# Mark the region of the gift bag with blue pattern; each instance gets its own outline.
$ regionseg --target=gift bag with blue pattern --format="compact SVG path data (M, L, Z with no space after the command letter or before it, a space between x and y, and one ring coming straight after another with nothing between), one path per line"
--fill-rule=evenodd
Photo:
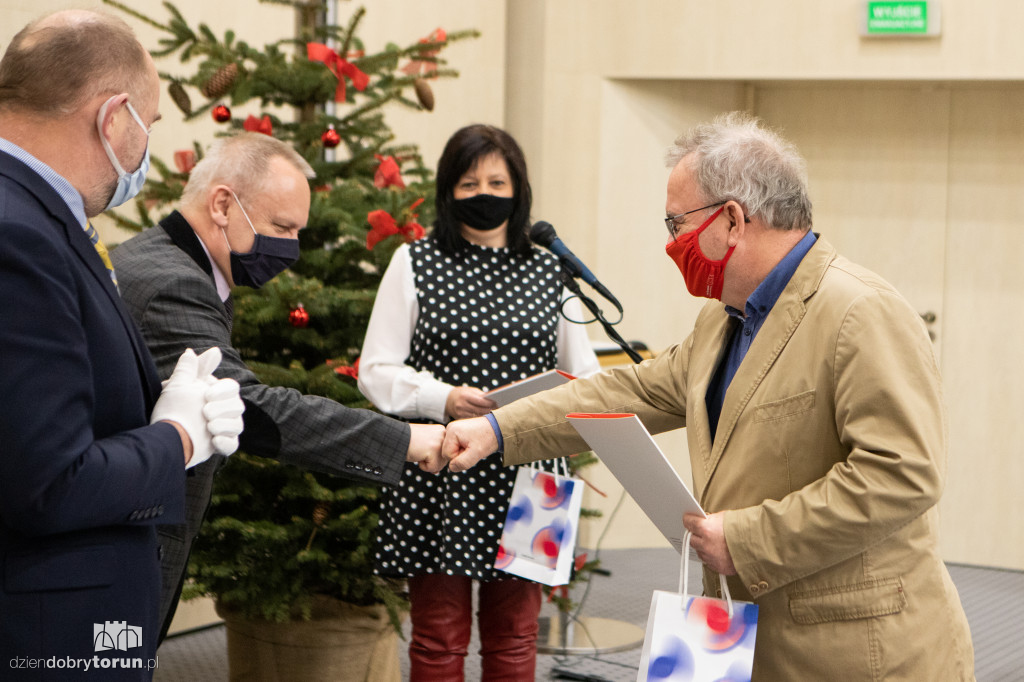
M643 682L750 682L752 669L759 607L755 603L732 601L724 576L719 576L723 599L690 596L687 592L690 546L690 532L684 538L681 568L680 587L678 593L654 590L637 680Z
M566 585L569 581L573 564L583 489L582 482L567 475L555 474L531 467L521 466L518 470L494 567L505 572L550 586Z

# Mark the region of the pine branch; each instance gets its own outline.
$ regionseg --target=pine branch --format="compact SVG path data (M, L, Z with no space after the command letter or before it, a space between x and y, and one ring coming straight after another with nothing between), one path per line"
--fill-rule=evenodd
M350 20L346 30L344 39L340 53L343 55L348 54L353 37L360 22L366 13L366 7L360 7L353 15Z
M170 26L162 24L140 13L126 5L116 0L103 0L104 3L112 6L157 29L173 34L174 30Z

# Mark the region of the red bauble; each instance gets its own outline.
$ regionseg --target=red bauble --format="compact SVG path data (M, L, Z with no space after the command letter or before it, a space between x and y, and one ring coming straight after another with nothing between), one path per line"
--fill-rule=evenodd
M333 123L322 135L321 137L324 147L329 148L335 148L340 142L340 135L334 128Z
M230 110L226 105L220 104L213 108L212 112L212 116L215 121L219 123L228 122L231 118L231 114Z
M298 307L292 310L289 315L289 320L292 325L297 328L304 328L308 325L310 318L309 314L305 309L301 303Z

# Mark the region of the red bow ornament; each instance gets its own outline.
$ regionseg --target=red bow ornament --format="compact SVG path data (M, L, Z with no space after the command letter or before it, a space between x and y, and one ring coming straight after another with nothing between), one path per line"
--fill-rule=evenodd
M423 202L424 198L418 198L407 210L409 217L408 221L399 226L391 215L382 209L378 209L368 213L367 220L371 226L371 230L367 235L367 249L372 250L381 241L391 236L401 233L407 243L422 238L425 234L425 229L415 221L419 216L411 211Z
M345 77L349 78L356 89L361 92L367 87L370 77L356 66L340 56L332 49L326 45L319 43L307 43L307 59L312 62L323 62L338 80L335 96L335 102L346 102L346 88Z
M416 222L410 222L403 225L399 228L403 234L406 242L410 243L419 239L425 236L425 230L422 225L421 225Z
M418 213L411 212L420 205L425 200L419 197L407 210L409 217L407 221L399 228L408 244L419 239L425 235L425 229L417 222L415 222L418 217Z
M406 74L413 75L419 75L436 71L437 65L435 60L414 59L402 69ZM439 45L447 40L447 35L445 31L439 27L428 36L419 40L419 44L437 44ZM434 57L440 52L440 46L436 49L430 50L421 50L419 53L421 57Z
M185 150L179 150L175 151L173 157L177 168L180 173L188 174L196 164L195 151L190 149Z
M375 187L382 189L390 186L394 186L405 190L406 185L401 177L400 169L395 159L390 155L385 157L375 154L380 163L375 173L374 180Z
M367 220L371 226L371 230L367 235L366 245L368 250L372 250L377 243L389 237L398 233L398 228L393 217L381 208L368 213Z
M348 376L354 379L358 379L358 373L360 360L358 357L352 366L342 365L333 367L336 374L344 376ZM328 360L328 364L333 366L332 362Z
M264 115L261 120L250 114L243 124L243 128L247 131L263 133L269 136L273 136L273 127L269 115Z

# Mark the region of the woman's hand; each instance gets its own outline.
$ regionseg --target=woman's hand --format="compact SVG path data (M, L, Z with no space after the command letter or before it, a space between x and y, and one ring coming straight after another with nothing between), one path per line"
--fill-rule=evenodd
M494 401L486 397L485 393L477 388L467 387L455 387L449 392L445 405L445 413L453 420L477 417L485 415L498 406Z

